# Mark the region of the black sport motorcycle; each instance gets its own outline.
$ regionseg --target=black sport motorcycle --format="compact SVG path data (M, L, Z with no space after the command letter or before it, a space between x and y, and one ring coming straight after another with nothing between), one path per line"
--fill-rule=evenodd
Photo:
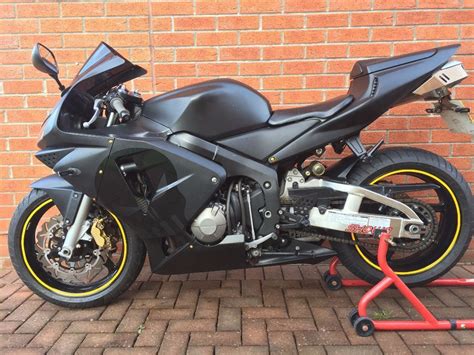
M355 62L347 94L318 104L290 109L272 110L266 98L251 88L234 80L218 79L184 87L144 101L138 92L127 90L123 83L144 74L145 69L131 63L105 43L100 43L67 89L58 80L58 67L53 53L40 43L33 48L33 66L55 78L61 91L61 98L43 124L36 157L56 173L31 184L32 191L17 207L9 229L9 250L14 267L27 286L46 300L68 307L92 307L110 302L128 288L140 272L147 253L152 272L169 274L299 263L314 264L337 255L348 269L371 284L382 277L376 258L377 237L383 231L391 233L391 244L388 257L391 266L410 285L424 284L446 273L463 255L471 239L473 201L470 188L459 172L444 159L430 152L409 147L379 149L383 141L367 149L359 139L360 131L392 107L415 100L432 100L435 106L430 112L441 113L451 124L467 120L469 110L451 98L449 89L468 76L459 62L449 60L460 46L452 45L390 58L364 60ZM353 153L328 168L320 160L328 145L339 155L346 148Z

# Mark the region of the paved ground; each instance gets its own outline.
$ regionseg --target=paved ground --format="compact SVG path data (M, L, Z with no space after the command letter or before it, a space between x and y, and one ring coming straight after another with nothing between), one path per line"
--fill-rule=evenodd
M67 310L45 302L30 292L18 279L14 271L0 269L0 353L73 353L90 355L102 353L185 354L259 354L278 353L327 354L426 353L474 353L474 331L424 332L380 332L369 338L358 337L347 321L347 314L363 293L363 288L341 290L334 292L326 290L320 280L324 266L290 266L172 276L150 275L147 267L132 288L112 305L88 310ZM474 290L466 288L424 288L415 291L438 317L474 317ZM415 314L394 290L389 290L384 297L379 299L371 311L379 316L409 318ZM452 274L461 277L474 277L474 264L455 267Z

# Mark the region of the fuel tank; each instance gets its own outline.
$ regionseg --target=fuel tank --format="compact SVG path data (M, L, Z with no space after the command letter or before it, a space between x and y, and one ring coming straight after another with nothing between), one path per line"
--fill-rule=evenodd
M267 99L259 93L250 87L237 81L229 79L217 79L184 87L147 100L144 104L142 112L143 116L169 128L173 133L182 132L187 132L206 140L211 141L254 130L266 126L271 113L271 108Z

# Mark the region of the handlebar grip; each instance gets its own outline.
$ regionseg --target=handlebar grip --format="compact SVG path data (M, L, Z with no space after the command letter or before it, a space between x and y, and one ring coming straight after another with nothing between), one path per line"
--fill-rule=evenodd
M130 112L124 107L122 98L117 97L113 97L115 98L111 99L110 104L118 114L120 118L124 120L128 120L130 117Z

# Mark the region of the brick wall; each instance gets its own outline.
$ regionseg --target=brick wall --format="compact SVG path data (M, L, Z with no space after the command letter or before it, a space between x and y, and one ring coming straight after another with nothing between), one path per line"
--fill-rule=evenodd
M38 40L53 49L60 64L60 77L67 84L100 40L106 41L134 62L148 69L147 76L135 80L132 86L141 90L147 97L188 84L217 77L233 77L259 90L277 107L310 104L344 93L349 83L348 74L355 60L375 56L389 56L451 43L463 43L456 59L461 60L471 75L474 67L474 0L246 0L190 0L186 1L92 2L47 2L21 1L0 3L0 266L8 263L5 235L12 212L27 191L32 180L50 172L32 157L41 123L48 111L58 99L57 85L30 65L31 48ZM472 167L474 151L470 136L449 133L440 117L426 115L424 102L396 108L374 123L363 135L364 142L370 144L383 137L388 144L408 144L423 147L446 157L459 168L470 182L474 183ZM469 100L474 98L474 74L455 91L456 97Z

